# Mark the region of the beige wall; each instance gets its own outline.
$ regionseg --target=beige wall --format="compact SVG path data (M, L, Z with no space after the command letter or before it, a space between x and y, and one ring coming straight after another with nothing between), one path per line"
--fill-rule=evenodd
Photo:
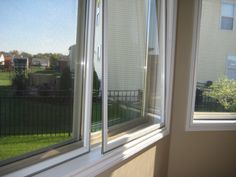
M169 137L166 137L154 145L146 149L133 158L127 160L123 163L118 165L111 169L97 176L98 177L155 177L166 177L167 175L168 158L169 148Z
M198 71L197 78L198 82L205 82L209 80L214 81L218 80L218 78L224 76L222 75L227 75L227 55L236 55L236 30L235 26L236 24L236 20L234 20L234 30L224 30L220 29L221 8L221 4L222 0L202 0L202 10L200 30L199 50L198 57ZM229 0L226 2L236 2L235 0Z
M187 116L186 114L188 105L187 100L188 84L190 68L192 35L193 20L193 14L194 0L179 0L178 13L176 58L175 71L175 76L172 118L170 141L170 149L169 160L168 177L236 177L236 132L185 132L185 124Z

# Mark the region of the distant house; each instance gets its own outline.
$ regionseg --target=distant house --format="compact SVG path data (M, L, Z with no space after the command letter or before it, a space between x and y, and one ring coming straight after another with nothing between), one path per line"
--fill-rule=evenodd
M209 0L203 0L202 3L202 15L205 17L201 19L199 47L198 59L198 72L198 82L204 83L208 81L216 81L220 77L224 75L231 79L236 79L236 34L235 30L236 24L235 1ZM211 50L216 49L218 50Z
M15 69L20 70L27 70L29 67L29 59L27 58L14 57L13 60L13 65Z
M12 67L12 55L9 53L4 52L0 52L0 65L2 70L7 71L11 71Z
M9 54L7 55L5 55L5 63L4 67L6 71L11 71L12 69L12 63L13 57Z
M69 67L69 58L68 57L64 57L60 59L59 59L57 63L58 63L58 68L61 73L66 67Z
M33 66L37 66L50 67L50 59L42 58L33 58L31 64Z
M0 55L0 65L4 65L5 63L5 58L3 54L1 52Z
M75 71L75 63L77 55L77 53L76 46L78 45L72 45L71 47L70 45L69 52L69 67L71 72L74 73Z
M1 52L0 55L0 70L3 71L4 70L5 60L4 56Z

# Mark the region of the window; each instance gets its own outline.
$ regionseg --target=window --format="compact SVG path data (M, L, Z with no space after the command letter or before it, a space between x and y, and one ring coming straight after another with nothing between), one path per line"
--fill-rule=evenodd
M88 174L90 169L97 171L107 168L111 165L129 157L168 134L169 130L173 70L174 36L176 9L176 1L170 0L130 0L123 1L111 0L67 0L40 2L45 4L36 4L31 1L4 2L1 7L6 6L19 9L23 2L30 11L23 8L17 16L21 19L19 25L17 20L12 20L16 26L13 31L2 31L6 36L6 40L12 41L10 46L1 45L1 60L4 60L3 72L0 72L0 86L8 89L6 94L0 91L0 104L3 103L0 112L1 116L0 133L4 133L0 138L0 151L4 152L9 149L9 154L16 148L21 146L10 144L18 140L22 142L26 141L31 149L0 161L0 175L5 174L29 176L47 169L44 174L57 172L53 168L64 168L62 174L70 173L74 170L80 174ZM7 75L12 72L17 77L16 81L7 79L2 75ZM12 39L11 36L14 31L21 37L16 37ZM6 10L0 18L9 17ZM25 119L15 123L14 117ZM21 36L33 34L25 40ZM8 62L7 57L14 55L13 59ZM10 128L5 130L3 125L9 125ZM8 136L15 138L11 141L7 140ZM5 142L9 142L10 147L5 147ZM3 101L3 99L11 99L14 101ZM21 27L29 26L26 31ZM38 147L42 140L43 145ZM5 105L9 102L12 106ZM29 140L27 136L33 136ZM38 21L31 20L40 18ZM17 18L12 14L13 19ZM35 148L30 143L35 144Z
M96 25L99 25L100 23L100 10L101 6L100 8L101 4L100 0L97 0L96 14Z
M221 29L228 30L233 30L234 26L234 19L235 9L235 5L232 3L222 3L221 6Z
M150 14L150 20L149 24L150 22L149 29L149 53L152 53L158 55L159 53L158 38L157 40L158 34L157 36L158 32L158 19L156 2L155 1L151 1Z
M192 104L192 108L189 109L195 111L192 113L191 118L187 123L187 128L195 130L203 129L204 130L220 130L235 129L236 117L236 109L235 105L236 97L236 92L235 88L236 83L235 78L235 55L226 55L232 50L236 50L236 44L233 38L234 32L229 34L225 33L222 33L214 27L218 19L212 17L212 15L216 14L217 10L211 7L215 7L217 8L220 2L212 0L203 0L201 4L196 5L196 16L195 23L196 31L193 33L198 34L193 39L194 44L193 56L195 60L191 68L194 85L194 88L191 81L190 84L190 95Z
M228 79L236 80L236 56L234 55L228 55L227 60L227 75Z
M57 164L58 159L68 158L72 158L88 151L88 122L84 121L84 110L88 109L84 102L88 100L87 96L83 97L80 95L87 95L87 85L83 78L86 71L82 67L84 53L83 48L84 44L85 18L83 9L86 4L80 1L74 0L60 0L60 2L50 1L23 1L0 2L1 10L1 20L5 27L0 29L2 35L0 47L1 52L4 57L4 63L1 67L0 80L0 174L7 173L12 169L16 169L21 168L28 164L40 162L44 163L49 157L54 159L51 165ZM22 159L25 163L17 164ZM77 28L77 17L78 16L79 24ZM78 14L78 7L81 9ZM81 49L78 54L78 49Z

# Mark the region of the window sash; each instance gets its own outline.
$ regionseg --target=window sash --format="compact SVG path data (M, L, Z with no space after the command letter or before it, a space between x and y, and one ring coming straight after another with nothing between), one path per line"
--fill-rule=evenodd
M103 53L103 62L102 64L103 70L102 89L103 87L102 94L102 116L103 120L102 139L102 148L103 153L107 152L115 148L144 135L160 128L164 126L165 124L165 119L164 121L165 113L165 107L166 101L165 103L166 98L165 87L163 90L162 97L163 95L162 104L162 111L161 120L158 124L153 124L149 127L145 127L145 123L140 125L139 129L129 135L125 135L118 138L112 139L114 140L109 140L108 135L109 130L108 125L108 61L107 50L106 52L108 45L108 30L107 26L108 26L107 20L108 12L108 6L107 4L109 0L104 0L103 3L103 12L104 16L103 31L103 49L102 47ZM162 54L161 58L165 58L165 43L166 37L165 39L166 32L165 34L166 24L165 22L166 18L166 1L164 0L160 0L158 1L161 5L159 10L161 10L160 16L161 16L160 22L161 26L159 33L161 39L160 40L160 44L161 42L163 46L160 50L161 55ZM149 0L148 3L148 17L146 45L146 59L148 56L148 43L149 37L150 16L151 0ZM166 76L165 71L166 73L165 66L165 59L163 63L163 68L164 72L162 76L163 81L165 81ZM164 82L163 86L166 87L166 82ZM145 108L145 104L144 102L144 106Z
M90 9L95 9L95 1L87 0L78 0L77 37L76 42L78 45L77 49L79 53L78 60L75 64L76 71L79 77L75 82L75 92L77 92L74 97L75 102L73 109L75 118L81 117L82 119L80 122L72 123L78 125L73 128L73 132L76 139L82 138L82 141L78 141L77 143L82 144L80 147L72 148L68 146L62 146L65 153L56 155L45 160L40 160L40 162L35 162L35 158L39 157L40 158L41 154L35 155L27 159L16 162L0 167L0 175L11 173L13 171L15 171L11 174L24 174L24 176L27 176L43 170L50 167L66 161L88 152L90 148L90 127L91 123L90 116L91 118L92 95L92 75L93 67L92 69L93 49L93 38L94 32L95 12ZM42 152L39 149L38 153ZM72 146L76 144L73 142ZM82 131L80 131L80 127ZM74 131L77 129L78 131Z
M234 17L228 17L222 16L221 19L221 29L228 30L233 30L234 24Z
M221 6L222 6L221 9L221 16L230 17L232 17L233 19L234 15L235 5L232 3L222 3Z
M233 30L234 26L234 19L235 9L235 5L232 3L227 3L223 2L222 4L221 2L221 29L228 30Z

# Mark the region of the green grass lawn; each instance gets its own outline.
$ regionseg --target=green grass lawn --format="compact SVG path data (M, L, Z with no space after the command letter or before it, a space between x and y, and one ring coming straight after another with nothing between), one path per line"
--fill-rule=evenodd
M39 67L41 66L32 66L30 69L30 73L31 73L39 72L44 70L46 69Z
M8 72L0 72L0 86L10 86L11 84L12 73Z
M64 97L18 97L14 96L6 97L2 96L0 102L0 133L5 136L12 135L37 134L41 134L50 133L50 134L61 133L69 134L72 130L73 105L72 100L65 99Z
M9 80L0 80L0 86L10 86L12 82Z
M60 77L61 73L54 70L45 69L41 67L37 66L32 66L30 69L30 73L46 74L59 75Z
M72 138L67 135L62 134L58 134L53 136L48 134L49 135L30 135L18 136L14 136L0 137L0 160L4 160L9 158L18 156L26 153L29 152L53 145L66 140Z

